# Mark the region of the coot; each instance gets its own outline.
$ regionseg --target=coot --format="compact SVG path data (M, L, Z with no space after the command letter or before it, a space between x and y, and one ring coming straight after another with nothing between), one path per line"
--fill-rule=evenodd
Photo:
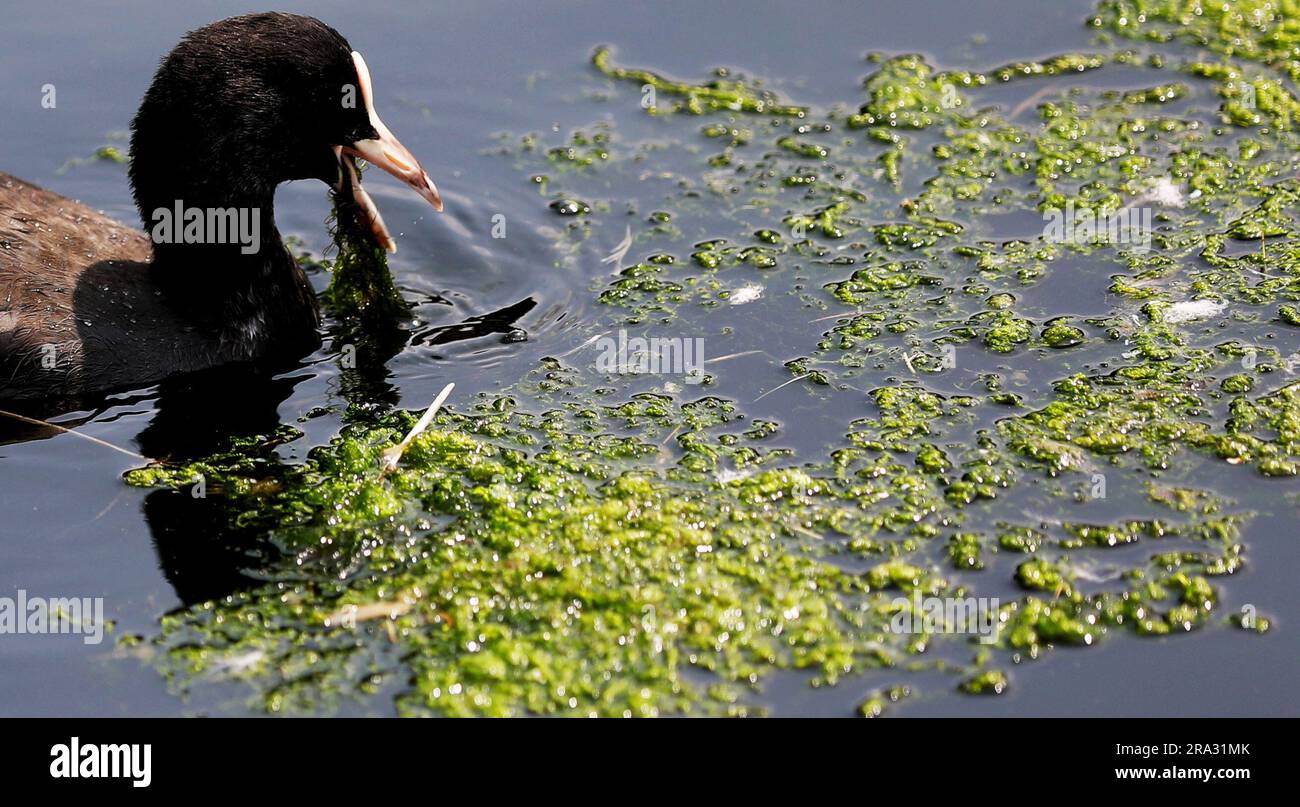
M359 185L358 157L403 180L440 211L441 197L426 172L377 117L367 63L336 30L313 18L279 12L228 18L189 33L162 62L132 124L130 182L147 235L118 224L76 202L0 172L0 400L63 399L109 389L147 385L175 373L198 370L225 363L301 357L318 346L319 311L313 290L276 231L273 208L274 188L288 180L317 178L353 200L375 241L391 251L395 246L370 198Z

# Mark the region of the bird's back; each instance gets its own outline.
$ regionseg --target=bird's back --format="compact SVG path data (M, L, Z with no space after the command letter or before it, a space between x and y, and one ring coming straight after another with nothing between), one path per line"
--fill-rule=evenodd
M125 384L142 374L135 369L151 363L148 357L131 353L158 349L142 336L130 337L139 324L170 317L150 284L148 264L152 246L146 236L84 205L0 172L0 399L40 398L75 395L84 392L88 361L95 363L94 372L116 371ZM99 349L112 340L112 352Z

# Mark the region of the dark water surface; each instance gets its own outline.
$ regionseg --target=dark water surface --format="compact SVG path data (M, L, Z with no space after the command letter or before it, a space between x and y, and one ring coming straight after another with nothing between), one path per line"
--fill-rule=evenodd
M369 396L384 403L422 408L447 381L456 382L458 400L510 386L542 358L572 351L596 332L593 285L611 272L600 260L624 235L616 216L593 233L578 259L557 267L550 230L560 225L523 170L495 151L497 132L561 134L608 118L629 141L663 134L669 125L640 114L635 86L595 98L590 53L600 43L616 47L620 62L694 79L723 64L762 78L785 97L810 105L857 104L865 51L920 52L936 67L981 69L1087 47L1089 2L494 3L279 3L281 9L311 13L340 30L369 61L380 115L436 179L447 206L441 217L386 176L366 181L400 247L390 264L405 298L417 302L415 337L373 380ZM231 586L228 557L194 537L202 528L191 513L179 520L120 478L139 461L67 435L0 445L0 597L15 593L103 597L117 633L154 634L160 614ZM124 132L158 61L184 31L225 16L262 8L246 3L133 3L13 4L0 28L0 168L137 224L123 167L99 161L65 167L71 158L89 155ZM1121 634L1090 650L1056 650L1046 662L1020 667L1011 693L992 700L955 695L949 682L933 686L898 710L904 714L1275 714L1300 710L1293 688L1300 645L1286 615L1300 612L1300 552L1290 508L1280 500L1249 527L1250 565L1241 577L1222 583L1264 599L1277 629L1263 637L1217 628L1198 636L1140 640ZM273 383L236 380L207 387L196 397L152 389L112 397L99 408L62 416L81 432L152 456L198 454L232 429L256 433L285 422L306 434L280 451L289 462L336 434L344 401L335 363L320 355ZM175 698L150 665L114 648L113 636L91 648L75 637L0 636L0 715L193 714L207 705ZM810 460L838 442L851 414L802 397L772 395L747 408L748 415L802 425L784 440ZM751 347L757 332L777 356L798 355L825 325L808 329L806 312L787 313L773 295L736 316L736 344L710 343L716 355ZM865 692L895 679L874 673L830 689L812 690L801 676L778 675L764 698L775 714L846 714ZM1106 274L1060 273L1025 293L1031 316L1105 314ZM325 248L326 193L317 182L284 186L277 199L278 226L317 253ZM750 402L789 377L757 356L733 367L721 394ZM667 194L652 183L628 182L607 192L645 213ZM1036 235L1037 222L996 222L1004 237ZM57 86L58 108L42 110L40 87ZM494 240L489 232L496 214L504 215L509 237ZM1113 86L1150 84L1114 71ZM256 554L261 547L225 549Z

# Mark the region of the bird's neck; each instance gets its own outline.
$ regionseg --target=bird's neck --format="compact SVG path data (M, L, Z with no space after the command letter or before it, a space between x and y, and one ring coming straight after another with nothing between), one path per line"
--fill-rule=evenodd
M202 205L182 198L165 213L160 205L142 215L155 249L150 273L170 307L195 328L212 336L230 358L252 359L280 352L300 355L316 343L319 315L315 295L305 274L284 245L274 223L273 198L268 196L230 204Z

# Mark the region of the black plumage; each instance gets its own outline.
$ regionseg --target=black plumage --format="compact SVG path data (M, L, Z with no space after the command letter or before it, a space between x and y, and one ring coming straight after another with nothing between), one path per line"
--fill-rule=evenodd
M380 165L441 206L429 177L362 102L345 103L346 95L370 77L345 38L323 22L304 16L270 13L230 18L192 31L163 59L132 123L130 184L147 232L159 207L257 210L259 243L252 253L242 243L158 243L111 221L84 206L0 173L0 400L67 398L98 390L145 385L175 372L197 370L232 361L256 361L303 356L319 344L317 301L305 275L287 251L275 227L273 203L276 186L288 180L315 178L347 191L351 147L368 143L373 154L395 154L394 165ZM375 237L388 237L378 222Z

